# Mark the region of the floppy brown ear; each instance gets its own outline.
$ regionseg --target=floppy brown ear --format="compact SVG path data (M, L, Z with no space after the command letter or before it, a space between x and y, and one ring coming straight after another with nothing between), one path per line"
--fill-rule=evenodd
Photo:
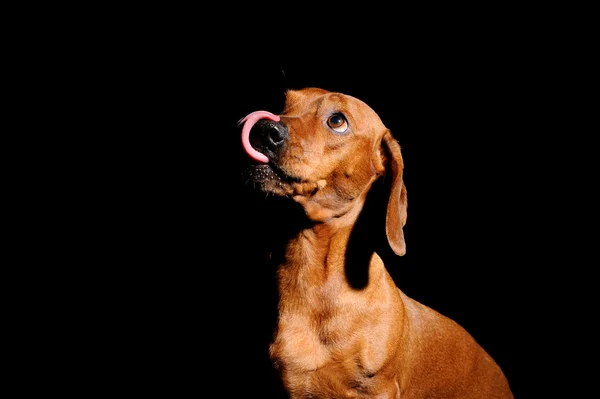
M386 218L386 233L389 244L392 249L397 255L401 256L406 253L406 245L403 230L407 217L407 195L405 186L403 180L403 160L399 144L388 131L383 137L382 144L386 149L389 156L387 167L391 167L392 177L392 182L390 195L388 200Z

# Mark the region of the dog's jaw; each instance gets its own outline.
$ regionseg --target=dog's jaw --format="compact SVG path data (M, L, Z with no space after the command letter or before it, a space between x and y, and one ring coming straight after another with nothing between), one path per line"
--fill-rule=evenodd
M277 168L275 168L269 164L250 165L243 171L243 177L247 184L253 184L255 188L266 194L271 194L277 196L295 197L300 196L309 196L313 195L319 190L325 187L327 184L325 179L314 180L303 180L290 177Z
M364 201L364 194L356 197L348 197L340 194L339 190L335 190L333 182L329 182L333 177L305 180L291 178L287 176L277 168L267 164L261 165L252 165L246 168L243 175L247 185L253 185L254 189L267 195L289 198L303 207L305 213L309 220L316 222L325 222L332 219L337 219L346 214L355 208L359 208Z

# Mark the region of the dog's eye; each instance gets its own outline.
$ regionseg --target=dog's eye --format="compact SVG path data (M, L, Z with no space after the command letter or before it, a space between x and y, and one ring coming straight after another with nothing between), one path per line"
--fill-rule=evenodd
M327 121L328 126L336 132L339 133L344 133L348 128L348 123L344 115L339 113L335 113L330 116Z

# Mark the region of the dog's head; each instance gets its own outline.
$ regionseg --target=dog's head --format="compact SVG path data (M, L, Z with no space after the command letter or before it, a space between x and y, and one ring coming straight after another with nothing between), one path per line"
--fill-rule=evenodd
M388 240L395 253L402 256L405 252L405 243L402 228L406 222L407 199L402 177L403 163L399 145L374 110L357 98L316 88L287 91L284 110L279 116L266 111L255 111L239 121L242 126L242 147L252 162L245 171L245 178L267 193L278 196L287 196L303 206L308 218L315 222L324 222L354 212L359 212L372 183L387 172L392 174L392 186L387 206L386 229Z

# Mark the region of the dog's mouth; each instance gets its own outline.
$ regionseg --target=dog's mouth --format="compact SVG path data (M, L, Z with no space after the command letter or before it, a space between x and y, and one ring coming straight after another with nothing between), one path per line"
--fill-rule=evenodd
M247 185L252 185L253 188L269 194L294 197L298 195L305 196L310 196L326 185L325 180L320 180L315 182L303 180L299 178L288 175L273 162L266 164L251 164L246 166L242 172L242 178Z
M281 195L290 195L293 193L292 184L296 183L300 183L300 180L288 176L273 164L252 164L247 166L242 173L242 177L246 184L252 184L254 188L258 189L261 191Z

